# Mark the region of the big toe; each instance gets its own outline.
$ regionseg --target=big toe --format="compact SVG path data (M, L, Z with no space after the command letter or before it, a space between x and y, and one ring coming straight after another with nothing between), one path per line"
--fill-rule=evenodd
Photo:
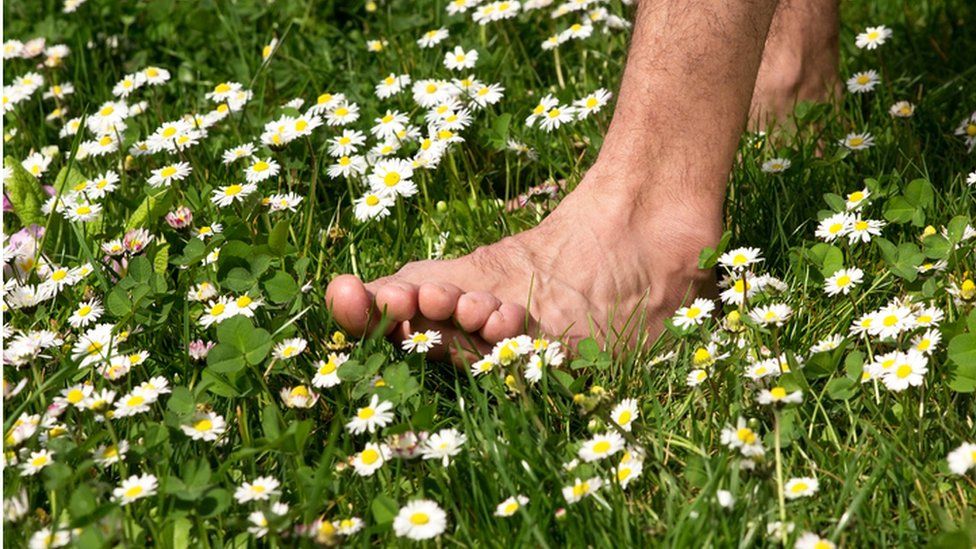
M378 320L373 306L374 302L373 297L360 279L352 275L340 275L330 282L326 291L326 306L331 312L334 318L345 330L358 337L364 335Z

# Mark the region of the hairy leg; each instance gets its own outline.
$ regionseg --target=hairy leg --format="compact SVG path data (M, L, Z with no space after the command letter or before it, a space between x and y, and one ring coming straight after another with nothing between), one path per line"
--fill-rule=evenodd
M758 130L779 123L786 122L798 101L825 101L839 93L838 67L839 61L839 0L781 0L774 15L766 41L750 110L750 128Z
M437 329L444 333L446 345L435 352L459 362L481 354L499 340L533 329L574 342L593 333L604 340L629 343L637 339L630 319L641 316L645 333L657 334L668 314L711 282L710 275L697 269L697 256L703 246L714 245L721 233L725 187L748 111L766 37L777 0L739 0L732 2L673 0L642 0L638 6L632 42L613 118L597 161L573 192L538 226L455 260L413 262L389 277L365 283L348 274L331 281L325 298L337 321L355 335L373 330L382 311L395 321L388 335L396 341L414 330Z

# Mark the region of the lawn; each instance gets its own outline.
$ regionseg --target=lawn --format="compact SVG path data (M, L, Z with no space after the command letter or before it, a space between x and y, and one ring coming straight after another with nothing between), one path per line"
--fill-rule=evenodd
M976 176L976 5L968 0L845 2L841 30L841 78L873 69L880 81L865 92L844 92L833 106L800 104L793 129L745 135L729 186L723 243L701 254L701 265L720 274L722 297L677 311L660 337L638 352L613 352L591 338L572 348L533 338L506 341L473 368L455 369L375 337L358 340L343 334L324 305L325 286L338 273L375 279L415 259L455 257L537 224L593 162L610 118L628 44L630 7L616 0L587 2L586 10L529 2L420 1L14 0L4 2L4 298L4 546L224 547L341 545L678 547L791 546L976 546L976 233L971 224ZM876 49L857 48L855 36L881 24L893 32ZM371 191L394 172L393 193ZM552 124L552 106L575 114Z

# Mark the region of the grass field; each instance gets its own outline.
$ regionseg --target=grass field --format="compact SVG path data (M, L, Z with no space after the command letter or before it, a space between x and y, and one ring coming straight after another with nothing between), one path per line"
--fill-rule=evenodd
M524 209L505 206L537 186L572 189L596 156L614 104L585 100L600 89L616 90L627 49L630 6L594 0L582 12L538 2L484 2L459 14L450 1L109 1L11 0L4 3L4 546L246 547L329 544L445 546L897 546L971 547L976 544L976 298L973 215L976 127L976 5L967 0L844 3L841 36L841 77L874 69L881 81L865 93L844 93L835 107L799 105L795 131L745 135L730 182L723 245L702 254L702 265L729 276L714 315L678 314L648 350L614 355L588 339L575 350L521 340L498 350L479 375L404 352L381 338L347 340L324 307L324 287L338 273L375 279L414 259L455 256L537 224L554 201L545 190L533 193ZM550 129L548 116L525 122L548 93L564 108L579 100L579 114ZM856 35L879 24L893 32L876 50L855 47ZM764 261L742 268L726 251L756 247ZM373 193L369 183L398 173L396 193ZM864 131L874 145L857 151L839 142ZM905 112L890 112L899 100L912 103ZM782 172L767 161L788 159Z

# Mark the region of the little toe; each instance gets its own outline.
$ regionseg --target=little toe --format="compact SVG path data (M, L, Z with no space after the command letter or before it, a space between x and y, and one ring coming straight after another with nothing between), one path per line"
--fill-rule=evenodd
M458 287L448 283L425 283L420 286L418 294L418 307L421 314L428 319L434 321L443 321L449 319L454 312L462 292Z
M509 337L513 337L521 334L526 331L525 325L526 313L524 307L507 303L500 305L499 309L491 313L484 326L480 331L480 334L484 340L490 343L495 343Z
M463 294L458 300L454 313L454 317L461 329L470 333L475 333L483 327L491 314L501 306L501 301L490 293L476 291Z
M407 282L393 281L380 286L376 291L376 306L378 310L397 322L402 322L412 318L417 314L418 289L416 285Z

